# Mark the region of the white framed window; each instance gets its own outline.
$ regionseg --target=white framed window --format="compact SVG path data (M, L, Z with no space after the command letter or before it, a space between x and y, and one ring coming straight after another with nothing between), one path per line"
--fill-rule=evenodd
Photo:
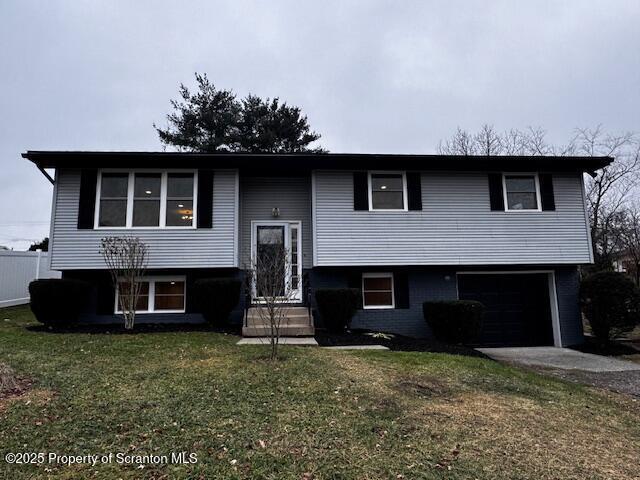
M405 172L386 172L382 171L378 172L368 172L369 206L369 211L407 211L407 185Z
M165 276L158 277L144 277L140 279L141 287L140 293L136 307L136 313L185 313L186 284L184 276L171 277ZM116 289L115 302L115 313L122 314L119 301L119 296L121 291L125 291L128 287L128 283L124 282L119 282Z
M522 212L541 211L540 187L538 173L505 173L503 176L503 190L505 211L510 212Z
M395 308L394 286L393 273L363 273L362 278L362 287L363 309L391 309Z
M197 190L197 171L152 171L148 170L130 171L101 170L98 175L96 193L96 206L94 220L94 229L142 228L196 228Z

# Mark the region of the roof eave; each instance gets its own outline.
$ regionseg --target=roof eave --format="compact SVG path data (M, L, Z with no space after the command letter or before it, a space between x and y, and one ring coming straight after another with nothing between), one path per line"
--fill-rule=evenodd
M180 167L199 168L205 167L214 168L267 169L303 171L315 169L389 169L483 171L521 171L532 170L593 172L610 164L615 159L611 157L505 156L457 156L435 155L379 154L312 153L271 154L253 153L215 153L211 154L178 152L116 152L58 151L27 151L21 155L41 168L122 168L126 167L149 168L170 168L175 160L180 159Z

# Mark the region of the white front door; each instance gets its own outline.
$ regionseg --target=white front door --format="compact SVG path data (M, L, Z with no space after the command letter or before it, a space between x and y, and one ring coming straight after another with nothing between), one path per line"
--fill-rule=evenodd
M257 263L257 259L264 255L268 255L271 248L284 246L287 257L284 267L285 271L285 281L283 287L283 297L286 301L297 302L302 301L302 264L301 223L297 221L290 222L278 221L252 221L252 249L251 256L253 269ZM260 302L260 297L256 289L254 280L253 291L253 300ZM254 275L260 275L260 271L256 271Z

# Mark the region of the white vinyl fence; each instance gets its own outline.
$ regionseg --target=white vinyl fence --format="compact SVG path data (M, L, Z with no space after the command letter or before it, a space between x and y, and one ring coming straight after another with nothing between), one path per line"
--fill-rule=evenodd
M42 278L60 278L61 272L51 271L49 267L50 264L48 252L14 251L0 251L0 308L28 303L30 301L28 289L28 285L32 280Z

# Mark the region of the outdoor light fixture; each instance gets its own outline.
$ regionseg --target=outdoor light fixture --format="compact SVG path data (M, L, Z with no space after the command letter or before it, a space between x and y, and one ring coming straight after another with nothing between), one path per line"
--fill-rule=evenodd
M387 188L387 186L385 185L383 185L379 188L382 190L388 189Z
M272 210L272 217L276 218L279 217L280 214L279 209L278 207L274 207Z
M145 193L149 195L153 192L149 190L146 190Z

